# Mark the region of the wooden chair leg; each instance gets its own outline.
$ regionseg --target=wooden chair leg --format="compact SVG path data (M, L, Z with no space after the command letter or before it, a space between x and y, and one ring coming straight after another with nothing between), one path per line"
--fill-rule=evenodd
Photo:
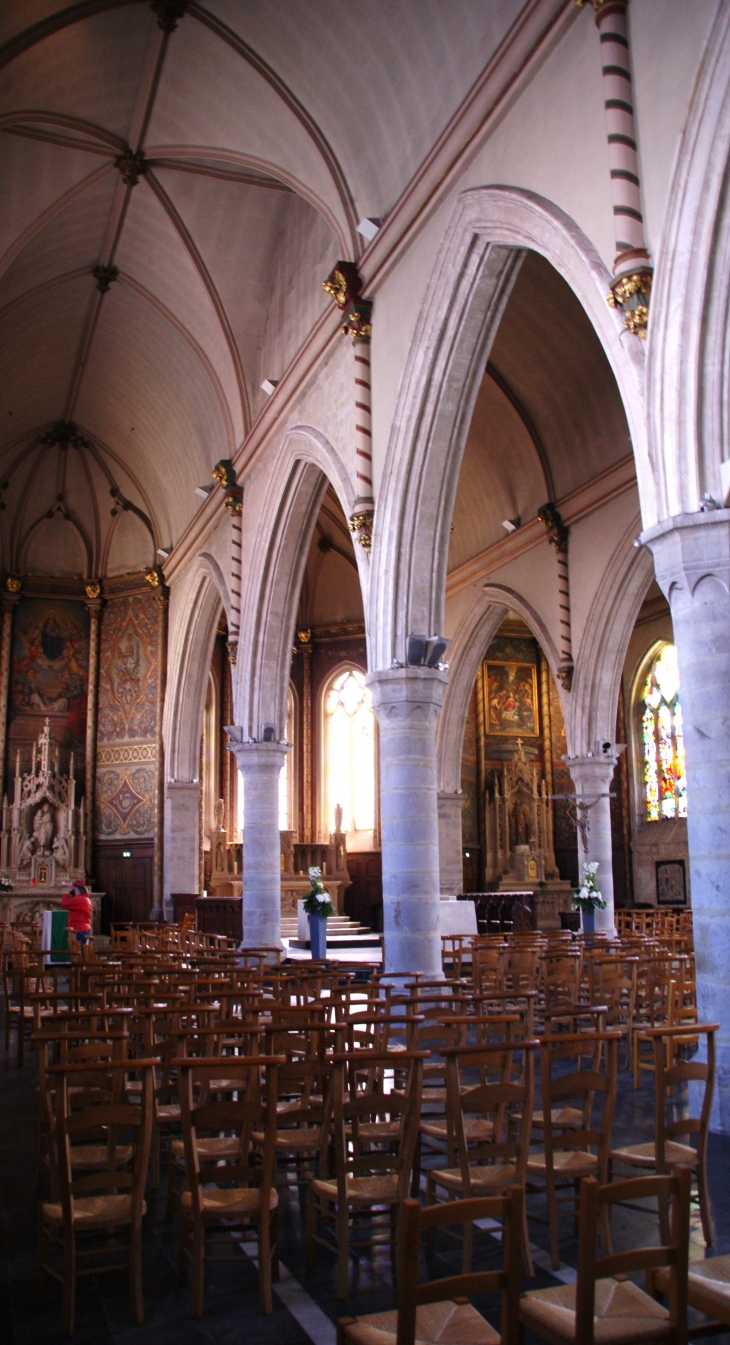
M316 1198L310 1187L308 1198L305 1258L305 1272L310 1273L314 1266L315 1254L315 1237L317 1229L318 1215L318 1208Z
M703 1234L706 1245L714 1244L714 1233L712 1216L707 1185L706 1166L704 1161L697 1164L696 1175L701 1222Z
M554 1180L548 1177L546 1181L551 1257L551 1265L554 1270L558 1270L560 1265L560 1259L557 1210L555 1186Z
M278 1210L274 1209L271 1214L270 1222L271 1234L271 1252L272 1282L277 1283L280 1277L279 1254Z
M468 1274L472 1271L473 1251L473 1243L474 1225L466 1222L463 1226L462 1267L462 1274Z
M43 1292L45 1287L45 1270L48 1256L49 1236L48 1228L41 1214L39 1218L38 1233L38 1245L36 1275L36 1290L39 1294Z
M184 1217L181 1217L179 1240L179 1254L178 1267L179 1285L184 1286L187 1280L187 1268L188 1262L187 1253L188 1231L188 1224Z
M601 1211L599 1221L600 1233L602 1248L602 1252L604 1256L612 1255L612 1242L610 1226L610 1207L604 1206Z
M75 1237L73 1231L64 1230L63 1249L63 1291L62 1314L62 1331L64 1335L69 1336L73 1334L75 1311Z
M422 1138L419 1130L416 1142L411 1183L411 1197L415 1199L419 1198L421 1171Z
M258 1222L258 1243L259 1281L261 1309L264 1314L270 1315L272 1311L271 1262L270 1219L267 1214L262 1214Z
M204 1230L202 1226L194 1225L192 1232L191 1298L191 1315L196 1318L202 1317L203 1312L204 1274L204 1255L205 1245Z
M142 1231L141 1222L130 1229L130 1295L135 1323L140 1326L144 1320L144 1310L142 1272Z
M529 1278L534 1278L534 1267L531 1252L529 1235L527 1218L526 1201L523 1200L523 1208L522 1219L523 1223L522 1234L522 1253L523 1265L526 1273Z
M341 1299L347 1297L349 1284L349 1210L345 1201L337 1210L337 1240L338 1246L337 1269L337 1281L336 1296Z

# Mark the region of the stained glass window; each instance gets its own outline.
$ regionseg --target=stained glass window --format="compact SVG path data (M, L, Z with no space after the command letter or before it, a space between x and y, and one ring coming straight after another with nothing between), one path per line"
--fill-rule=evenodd
M665 644L661 649L649 668L641 693L641 719L644 771L645 814L647 822L687 816L686 779L682 717L679 695L679 677L676 649L672 644Z
M371 832L375 824L374 718L369 691L365 685L365 675L358 669L350 668L338 674L329 686L324 700L326 765L325 774L325 831L335 830L335 809L342 808L342 830L348 834L348 846L356 833Z

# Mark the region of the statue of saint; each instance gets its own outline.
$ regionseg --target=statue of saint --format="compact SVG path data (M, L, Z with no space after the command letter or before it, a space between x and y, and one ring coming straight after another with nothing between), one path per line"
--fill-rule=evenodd
M36 848L36 842L35 837L25 833L21 844L19 856L19 867L21 868L30 866L32 858Z
M45 801L36 813L33 825L33 832L37 845L39 853L44 854L50 853L54 827L54 818L49 802Z
M68 869L69 863L69 850L67 837L61 832L53 839L52 852L56 860L57 865L62 869Z

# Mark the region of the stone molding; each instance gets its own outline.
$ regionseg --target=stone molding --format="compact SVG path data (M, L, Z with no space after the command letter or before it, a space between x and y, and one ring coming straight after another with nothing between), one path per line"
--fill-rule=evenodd
M435 725L443 702L445 689L448 684L447 676L437 670L424 667L403 667L368 673L365 681L371 692L373 705L380 728L381 734L386 733L391 725L401 730L404 722L408 722L415 729L420 725Z
M641 541L653 554L657 581L668 599L674 616L676 602L694 601L698 586L704 580L711 579L722 584L726 595L730 598L730 509L718 509L700 513L680 514L642 532Z

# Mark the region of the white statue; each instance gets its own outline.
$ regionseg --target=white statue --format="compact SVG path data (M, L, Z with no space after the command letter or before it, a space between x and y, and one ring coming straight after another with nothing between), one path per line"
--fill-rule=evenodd
M49 802L45 801L36 813L33 824L33 832L40 854L49 854L54 831L54 818Z

